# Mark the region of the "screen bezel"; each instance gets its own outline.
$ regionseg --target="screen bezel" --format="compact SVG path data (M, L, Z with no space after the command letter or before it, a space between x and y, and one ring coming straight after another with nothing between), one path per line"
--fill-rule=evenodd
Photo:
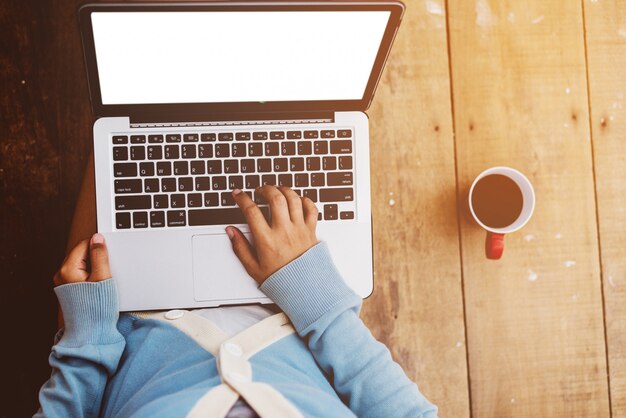
M312 113L316 112L365 110L369 107L404 11L404 5L398 1L372 2L349 2L227 3L159 3L89 4L82 6L79 10L79 18L91 100L93 112L96 117L141 115L142 119L152 119L171 118L178 114L187 116L218 113L223 115L258 114ZM390 16L362 100L306 101L240 102L214 103L123 104L103 104L100 91L100 87L91 17L92 12L131 12L135 11L265 11L390 11Z

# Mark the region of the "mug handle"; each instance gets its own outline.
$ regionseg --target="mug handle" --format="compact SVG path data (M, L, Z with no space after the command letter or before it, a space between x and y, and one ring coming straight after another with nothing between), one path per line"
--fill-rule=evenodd
M486 242L485 245L486 255L488 259L496 260L501 258L503 253L504 247L504 234L495 233L487 232Z

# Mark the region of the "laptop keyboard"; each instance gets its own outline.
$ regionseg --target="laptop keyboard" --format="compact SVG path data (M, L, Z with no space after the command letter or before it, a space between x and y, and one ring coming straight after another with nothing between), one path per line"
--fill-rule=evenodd
M329 221L355 219L353 129L312 129L308 130L243 131L223 132L112 135L112 141L116 229L159 228L246 223L245 219L233 200L231 191L238 188L249 194L260 206L265 216L269 219L269 209L255 191L258 186L269 185L288 186L301 196L308 197L317 204L319 211L318 219Z

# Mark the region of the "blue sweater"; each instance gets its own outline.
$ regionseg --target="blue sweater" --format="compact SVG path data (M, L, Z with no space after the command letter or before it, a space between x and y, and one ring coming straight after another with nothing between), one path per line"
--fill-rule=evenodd
M290 319L297 332L275 342L250 358L254 380L270 385L307 417L436 417L437 408L427 401L391 356L387 348L374 338L358 316L362 300L344 282L333 264L325 244L320 243L275 273L262 284L261 290L277 304ZM65 319L65 328L59 332L49 360L52 370L51 378L43 385L39 397L41 408L35 417L184 417L202 396L221 383L215 357L178 329L162 321L141 318L128 314L118 314L117 296L114 279L104 281L67 284L55 288Z

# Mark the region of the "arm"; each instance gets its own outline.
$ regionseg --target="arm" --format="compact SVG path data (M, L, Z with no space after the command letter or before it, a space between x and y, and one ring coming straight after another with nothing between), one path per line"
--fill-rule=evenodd
M39 393L40 409L34 417L99 417L101 402L108 378L114 373L125 346L124 338L117 330L118 308L115 282L110 278L106 248L100 238L95 238L90 241L83 241L72 251L55 277L55 292L59 300L65 320L65 328L60 331L49 359L52 372L50 379L44 384ZM91 273L86 270L88 255L91 260Z

